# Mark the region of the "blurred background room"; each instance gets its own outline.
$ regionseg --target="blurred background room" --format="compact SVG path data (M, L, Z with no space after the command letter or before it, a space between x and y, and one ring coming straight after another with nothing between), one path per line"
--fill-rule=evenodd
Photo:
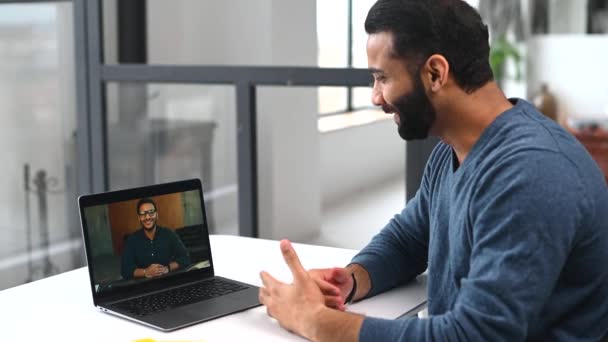
M93 0L51 1L0 1L0 154L5 163L0 182L0 290L85 266L77 201L78 195L196 177L202 178L210 232L214 234L244 235L270 239L289 238L298 242L359 249L412 197L432 143L406 143L398 137L392 117L371 106L363 21L374 0ZM490 27L490 60L496 78L507 96L528 99L581 140L608 177L608 24L608 0L469 0Z

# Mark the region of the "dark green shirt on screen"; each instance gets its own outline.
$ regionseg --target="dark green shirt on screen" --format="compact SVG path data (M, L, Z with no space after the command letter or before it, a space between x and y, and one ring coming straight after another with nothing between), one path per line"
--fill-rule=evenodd
M175 232L167 228L157 226L155 235L153 240L148 239L145 234L142 228L129 236L126 241L122 257L122 261L121 274L124 279L133 279L133 274L136 268L146 268L152 264L160 264L168 267L170 262L175 261L180 265L180 269L190 266L190 261L188 253L183 243Z

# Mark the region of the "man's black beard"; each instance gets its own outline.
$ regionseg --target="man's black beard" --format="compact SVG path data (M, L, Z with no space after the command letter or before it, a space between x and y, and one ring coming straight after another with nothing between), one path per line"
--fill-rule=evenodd
M420 78L414 77L415 81L414 88L410 94L403 95L395 101L394 105L395 113L399 116L398 133L406 141L417 139L424 139L428 137L431 128L436 119L436 113L426 94Z

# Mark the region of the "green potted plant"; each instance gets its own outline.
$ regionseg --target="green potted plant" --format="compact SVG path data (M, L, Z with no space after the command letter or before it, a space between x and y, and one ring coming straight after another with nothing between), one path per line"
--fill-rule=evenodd
M514 62L516 71L515 79L519 81L521 78L521 67L520 63L522 58L517 47L513 44L505 37L501 36L494 40L490 49L490 65L493 71L495 80L500 84L504 81L507 75L505 69L507 61L511 58Z

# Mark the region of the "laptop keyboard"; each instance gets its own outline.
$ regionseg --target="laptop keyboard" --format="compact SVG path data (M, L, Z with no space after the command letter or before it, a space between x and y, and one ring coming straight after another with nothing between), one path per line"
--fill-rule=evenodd
M246 289L249 287L239 284L215 278L208 281L198 283L161 292L120 302L112 305L114 309L125 311L141 317L147 315L206 300Z

